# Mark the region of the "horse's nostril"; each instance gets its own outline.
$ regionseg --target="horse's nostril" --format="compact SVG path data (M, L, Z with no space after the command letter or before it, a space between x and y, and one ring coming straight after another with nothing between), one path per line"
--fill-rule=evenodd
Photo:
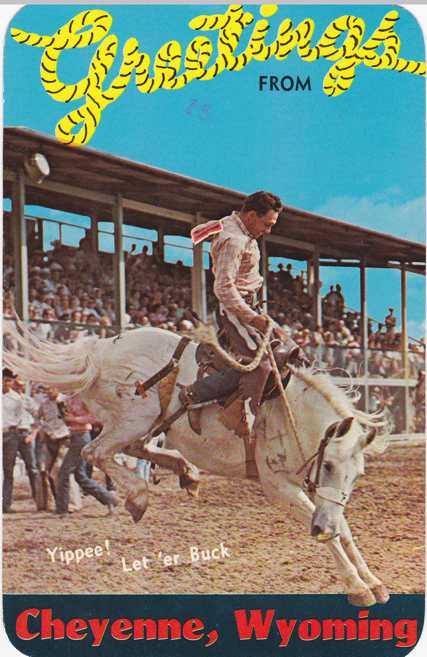
M311 529L311 534L314 538L315 537L319 534L320 534L322 530L321 529L318 525L314 524Z

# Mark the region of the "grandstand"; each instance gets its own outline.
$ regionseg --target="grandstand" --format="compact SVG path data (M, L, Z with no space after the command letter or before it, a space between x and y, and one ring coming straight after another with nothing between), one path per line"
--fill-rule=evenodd
M195 321L191 308L205 321L211 308L211 277L207 269L208 245L190 246L189 267L180 262L172 264L165 261L166 250L181 248L193 225L209 219L221 217L240 206L245 194L87 148L70 148L49 137L23 128L6 128L4 132L4 197L12 201L4 220L5 270L5 317L9 315L12 301L25 321L31 322L41 335L67 341L95 331L105 336L135 325L153 324L172 330L190 330ZM420 389L424 363L424 343L409 339L407 325L407 271L425 275L425 253L423 245L285 206L286 222L278 222L272 234L262 240L262 264L265 283L264 298L269 312L294 335L295 339L319 362L335 370L336 378L340 382L339 370L349 371L363 392L362 403L368 411L380 404L393 407L395 433L418 430L422 422L413 407L423 408ZM401 332L397 332L395 319L389 317L381 331L367 315L367 268L397 268L401 274ZM319 272L321 266L354 267L360 279L360 312L347 309L341 291L335 287L322 299ZM286 257L300 263L299 275L281 270L275 273L269 269L269 258ZM34 154L42 154L50 169L42 181L35 173ZM64 214L64 218L53 218L42 211L44 207ZM81 216L78 222L67 219L66 212ZM37 216L28 212L27 206L38 206Z

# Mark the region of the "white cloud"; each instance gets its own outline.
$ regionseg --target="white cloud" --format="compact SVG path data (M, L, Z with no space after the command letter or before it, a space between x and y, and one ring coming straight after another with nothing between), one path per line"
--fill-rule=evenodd
M322 205L314 209L314 212L323 215L374 230L386 233L406 239L425 243L425 201L423 196L402 202L398 202L399 190L394 188L376 193L369 197L356 197L344 196L331 198Z
M408 335L414 338L419 339L426 335L426 324L425 320L420 321L410 320L408 322Z

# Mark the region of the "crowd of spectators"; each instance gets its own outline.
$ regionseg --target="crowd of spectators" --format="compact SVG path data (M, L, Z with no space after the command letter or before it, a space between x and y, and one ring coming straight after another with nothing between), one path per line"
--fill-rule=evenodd
M292 272L292 265L288 264L285 270L280 264L278 272L269 272L268 290L269 298L269 313L318 365L333 370L344 370L354 377L362 375L364 370L364 356L362 346L360 313L347 308L340 284L332 285L322 301L322 325L316 325L312 313L313 301L308 291L303 271L294 276ZM402 376L403 366L401 333L396 330L396 318L391 307L383 322L375 326L373 321L368 321L368 342L367 365L369 375L387 378L396 378ZM416 378L424 365L425 346L423 341L410 343L408 357L410 376Z
M37 250L30 254L29 265L29 310L30 326L37 336L63 342L69 342L95 333L104 338L114 334L115 315L113 291L113 259L111 254L100 252L91 248L91 239L89 234L80 241L78 250L54 241L52 250L45 253ZM173 266L163 261L154 254L150 256L148 246L144 246L140 254L126 253L127 318L129 328L136 326L155 326L174 331L191 330L197 321L191 311L191 271L180 262ZM4 316L8 319L13 313L13 286L14 282L13 257L6 253L4 259Z
M382 323L368 322L368 352L365 359L362 348L360 314L347 308L340 284L332 285L322 300L322 325L316 325L313 315L313 291L308 289L305 271L295 272L292 265L279 264L278 271L268 273L268 312L276 321L304 350L319 367L326 367L337 376L345 372L354 377L363 375L366 361L370 377L399 378L403 372L403 359L401 337L392 307ZM93 236L88 230L77 248L66 246L58 241L52 243L52 249L44 253L36 242L29 250L29 308L30 328L39 337L66 343L94 334L104 338L116 334L113 289L113 255L97 250ZM146 244L138 254L134 244L125 255L126 285L127 293L126 308L128 328L154 326L176 332L190 332L199 322L191 309L191 270L180 261L175 264L166 263L153 246L152 253ZM5 239L4 266L4 315L6 322L13 315L14 297L14 272L13 257ZM410 377L417 378L424 369L425 344L421 341L410 343L408 359ZM207 272L208 306L212 311L214 304L212 272Z

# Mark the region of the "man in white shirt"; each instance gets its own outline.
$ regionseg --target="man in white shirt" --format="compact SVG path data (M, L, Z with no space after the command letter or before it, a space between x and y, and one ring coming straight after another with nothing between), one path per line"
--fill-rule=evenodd
M33 414L35 410L30 399L22 392L22 385L10 369L4 367L3 372L2 401L3 457L3 512L7 513L11 511L14 468L18 451L24 461L30 481L32 493L38 509L42 508L42 494L40 473L36 464L34 442L38 427Z

